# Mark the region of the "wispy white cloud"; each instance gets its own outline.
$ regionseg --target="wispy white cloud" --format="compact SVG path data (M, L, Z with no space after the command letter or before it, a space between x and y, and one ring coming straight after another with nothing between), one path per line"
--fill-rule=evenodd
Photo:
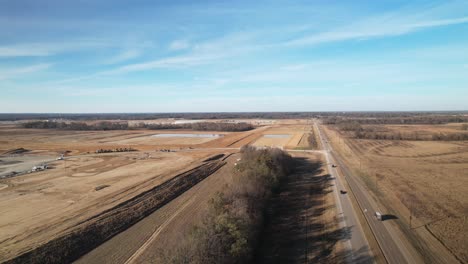
M42 47L32 45L34 46L0 46L0 57L18 57L37 56L47 56L51 54L51 52L49 49Z
M28 66L15 68L3 69L0 68L0 80L13 79L19 77L24 77L24 75L36 72L42 71L48 69L51 65L52 64L47 64L43 63L45 64L39 64Z
M88 75L75 77L57 81L54 83L66 83L103 76L117 74L144 71L157 69L180 68L185 68L189 67L209 64L224 59L245 53L259 48L258 46L246 45L253 36L251 33L235 33L229 35L195 44L190 52L186 52L185 54L176 56L161 58L143 62L136 63L132 63L109 70L102 71Z
M184 50L189 48L190 47L190 43L186 40L174 40L176 41L171 42L169 46L169 50L177 51L178 50Z
M354 40L384 37L403 35L427 28L451 25L468 23L468 17L449 19L431 20L423 21L407 22L396 17L386 15L384 16L370 18L344 27L320 33L310 35L294 39L285 43L286 46L297 46L312 45L324 43L350 40Z
M75 51L83 49L98 48L109 46L109 43L101 41L78 40L74 42L58 43L36 43L24 44L8 45L0 46L0 57L32 57L49 56L65 52Z
M119 63L132 59L136 58L140 56L142 52L140 50L136 49L130 49L122 52L104 61L104 64L115 64Z
M369 16L364 16L350 17L342 21L346 24L338 25L327 28L327 23L322 30L316 30L295 38L284 43L285 46L308 46L325 43L352 40L358 40L374 38L398 36L436 27L455 25L468 23L468 17L466 12L460 11L468 9L468 3L465 1L444 1L437 4L421 4L417 6L408 5L388 12Z
M191 54L187 55L171 57L149 61L140 63L136 63L123 66L112 70L106 71L99 73L99 75L104 75L124 73L141 71L150 70L158 68L181 68L205 64L222 58L225 57L219 54L207 55Z

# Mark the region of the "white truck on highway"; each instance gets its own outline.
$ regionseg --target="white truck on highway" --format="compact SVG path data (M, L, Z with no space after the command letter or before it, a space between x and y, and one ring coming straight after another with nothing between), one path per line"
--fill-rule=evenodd
M377 220L382 221L382 214L379 212L375 212L375 216Z

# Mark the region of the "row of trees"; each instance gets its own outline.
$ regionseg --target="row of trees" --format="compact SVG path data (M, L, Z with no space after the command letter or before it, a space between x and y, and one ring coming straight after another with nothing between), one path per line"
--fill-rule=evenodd
M316 149L318 148L318 143L316 138L314 134L315 133L310 133L307 140L308 140L308 143L311 148Z
M392 131L383 127L371 126L363 126L356 120L340 120L335 122L337 128L342 131L350 132L355 138L362 139L390 140L423 140L446 141L457 141L468 140L468 133L420 133L416 131L414 132L403 132ZM468 124L462 124L462 130L466 125L468 128Z
M164 263L249 263L252 258L254 249L257 244L258 237L263 225L263 216L266 205L272 194L279 185L282 178L292 172L294 167L294 159L280 149L266 149L258 150L252 147L244 147L241 151L241 160L236 167L237 171L232 183L224 189L224 192L218 193L211 199L209 209L202 224L196 227L192 231L184 240L179 242L179 247L164 255Z
M96 153L105 153L122 152L130 152L137 151L136 149L132 148L117 148L113 149L100 149L96 150Z
M355 123L360 124L434 124L457 123L461 123L468 122L468 116L464 115L414 115L416 116L389 117L381 118L383 117L367 118L360 118L352 117L348 118L342 117L329 117L324 119L324 123L327 124Z
M111 122L105 121L99 122L95 124L88 124L84 122L72 122L68 123L64 122L44 121L31 121L33 122L28 122L21 124L25 128L48 129L74 130L84 130L82 131L89 130L126 130L130 128L127 122Z
M157 130L164 129L190 129L200 131L226 131L233 132L246 131L254 129L253 125L244 122L238 123L232 123L210 122L195 122L197 123L177 124L169 124L171 123L163 124L150 124L140 123L136 126L139 128Z
M445 141L461 141L468 140L468 133L440 133L424 134L416 132L407 133L395 132L385 132L365 131L359 130L361 131L355 131L354 136L359 139L366 139L389 140L413 140L417 141L422 140Z
M128 122L114 122L104 121L93 124L88 124L84 122L72 122L68 123L64 122L46 121L33 121L21 124L25 128L48 129L75 130L118 130L141 129L151 129L155 130L168 129L188 129L204 131L228 131L232 132L241 131L245 131L253 129L253 125L246 123L224 123L206 122L183 124L150 124L140 123L135 126L129 126Z
M311 118L318 117L321 115L328 115L332 113L326 112L322 113L316 112L246 112L226 113L221 112L217 113L123 113L101 114L4 114L0 113L0 121L28 120L35 119L50 120L54 119L77 120L148 120L174 118L175 119L236 119L282 119Z
M356 121L339 121L341 122L336 123L337 126L340 130L345 131L358 131L363 130L362 126Z
M228 113L224 112L216 113L130 113L88 114L14 114L4 114L0 113L0 121L27 120L36 119L49 120L54 119L77 120L149 120L165 118L188 119L234 119L238 118L263 119L280 119L313 118L357 118L370 120L373 119L388 120L392 119L397 120L433 118L456 118L461 117L466 119L468 111L444 111L442 112L246 112Z

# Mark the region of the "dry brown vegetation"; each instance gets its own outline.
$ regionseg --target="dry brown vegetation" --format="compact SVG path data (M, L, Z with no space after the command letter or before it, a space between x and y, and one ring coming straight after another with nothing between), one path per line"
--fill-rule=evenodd
M397 222L417 246L428 262L440 262L444 251L454 255L462 262L468 261L468 238L465 221L468 210L468 188L468 141L449 142L431 141L370 140L351 138L347 132L342 132L329 126L327 132L334 146L352 169L354 173L362 178L374 195L388 211L400 218ZM401 133L419 131L422 136L426 133L444 133L455 131L459 125L448 124L444 125L383 125L376 129ZM409 221L410 213L413 217L410 228Z
M360 139L391 140L397 140L426 141L430 140L435 141L464 141L468 140L468 132L463 132L463 124L460 130L452 124L434 125L361 125L358 121L352 120L347 121L346 120L337 122L335 127L344 132L349 136Z
M241 161L236 165L237 172L232 183L214 196L211 201L202 225L196 227L184 240L180 241L180 245L166 254L165 263L245 263L251 261L258 239L259 232L262 226L264 209L274 190L278 188L282 178L291 173L295 166L293 159L286 153L278 149L266 149L258 150L252 147L244 147L241 151Z
M344 263L347 254L342 243L348 239L346 230L339 228L336 219L337 215L332 190L331 178L322 163L322 156L315 154L294 153L293 157L298 161L295 173L286 178L273 198L267 209L265 226L259 248L256 254L255 263ZM368 257L359 256L355 253L355 261L364 263Z

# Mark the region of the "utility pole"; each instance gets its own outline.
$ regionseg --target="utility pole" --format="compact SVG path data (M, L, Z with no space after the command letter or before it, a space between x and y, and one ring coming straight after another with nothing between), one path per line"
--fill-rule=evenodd
M413 204L412 206L413 200L411 197L409 207L410 207L409 210L410 210L409 223L410 229L412 229L412 210Z

